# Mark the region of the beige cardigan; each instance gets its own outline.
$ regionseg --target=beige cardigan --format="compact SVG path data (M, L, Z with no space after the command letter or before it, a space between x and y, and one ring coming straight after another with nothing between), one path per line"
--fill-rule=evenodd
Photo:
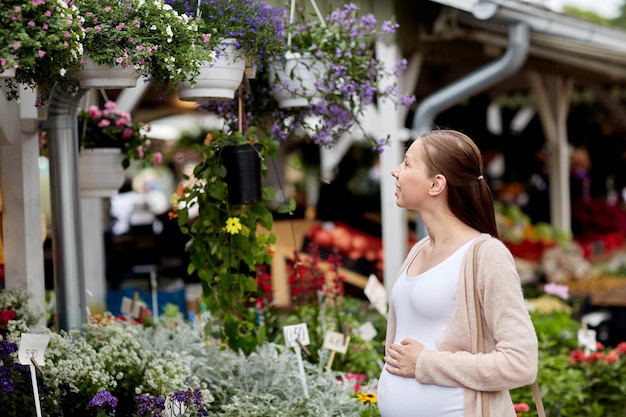
M464 264L458 284L454 311L446 331L436 342L438 350L424 349L416 361L416 380L425 384L434 384L450 387L464 387L464 417L481 417L482 412L480 391L489 391L490 417L514 417L515 413L509 393L510 389L530 384L536 379L538 364L538 343L536 333L526 308L519 278L512 255L500 240L483 233L477 240L484 240L477 253L477 259L473 260L473 247L469 248L464 258ZM472 272L473 261L477 261L479 297L481 305L485 353L477 353L477 324L475 311ZM393 343L395 331L395 314L390 305L387 326L386 345ZM424 238L413 246L400 270L404 271L419 250L429 238Z

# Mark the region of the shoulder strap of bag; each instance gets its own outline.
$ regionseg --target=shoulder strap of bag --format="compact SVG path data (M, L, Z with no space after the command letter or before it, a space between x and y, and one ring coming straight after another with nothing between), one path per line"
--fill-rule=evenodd
M482 323L482 317L478 290L477 269L477 255L479 246L482 244L483 240L479 240L474 246L473 251L473 286L475 302L475 307L477 323L478 347L479 352L484 352L484 343ZM533 397L538 414L539 417L546 417L539 385L536 379L532 384L532 389ZM489 417L489 400L488 393L481 390L482 412L483 417Z

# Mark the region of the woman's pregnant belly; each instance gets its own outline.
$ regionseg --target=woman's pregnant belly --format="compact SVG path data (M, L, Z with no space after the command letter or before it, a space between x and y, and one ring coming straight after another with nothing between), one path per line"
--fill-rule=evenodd
M377 391L377 401L381 417L463 417L463 387L447 387L419 383L413 378L400 377L383 370L379 379Z

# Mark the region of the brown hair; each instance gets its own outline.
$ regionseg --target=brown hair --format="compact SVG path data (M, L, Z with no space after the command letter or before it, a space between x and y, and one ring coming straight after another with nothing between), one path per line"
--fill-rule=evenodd
M492 193L483 175L483 157L478 147L466 134L453 130L434 130L414 138L421 141L424 145L425 163L431 176L438 174L445 176L447 181L447 201L451 211L455 216L468 225L483 233L498 237Z

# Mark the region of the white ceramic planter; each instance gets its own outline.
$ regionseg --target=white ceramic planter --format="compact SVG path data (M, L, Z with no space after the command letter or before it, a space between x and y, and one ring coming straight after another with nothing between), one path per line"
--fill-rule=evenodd
M281 108L308 106L314 102L318 94L315 85L316 81L325 75L325 69L322 63L309 54L291 53L286 54L284 64L280 63L270 66L269 71L269 80L272 87L272 93Z
M89 57L85 55L84 59L85 63L84 66L75 76L79 81L80 87L86 89L90 88L107 89L118 89L135 87L141 74L133 68L125 68L121 66L109 67L106 65L98 64Z
M209 101L233 99L236 91L242 83L245 70L245 59L238 54L233 43L229 43L227 39L228 46L222 51L216 59L212 61L205 61L196 80L195 85L187 81L178 84L177 89L180 100L189 101Z
M125 174L122 165L123 156L120 149L116 148L97 148L93 149L84 149L80 150L78 164L78 177L81 197L109 197L118 193L125 180Z

